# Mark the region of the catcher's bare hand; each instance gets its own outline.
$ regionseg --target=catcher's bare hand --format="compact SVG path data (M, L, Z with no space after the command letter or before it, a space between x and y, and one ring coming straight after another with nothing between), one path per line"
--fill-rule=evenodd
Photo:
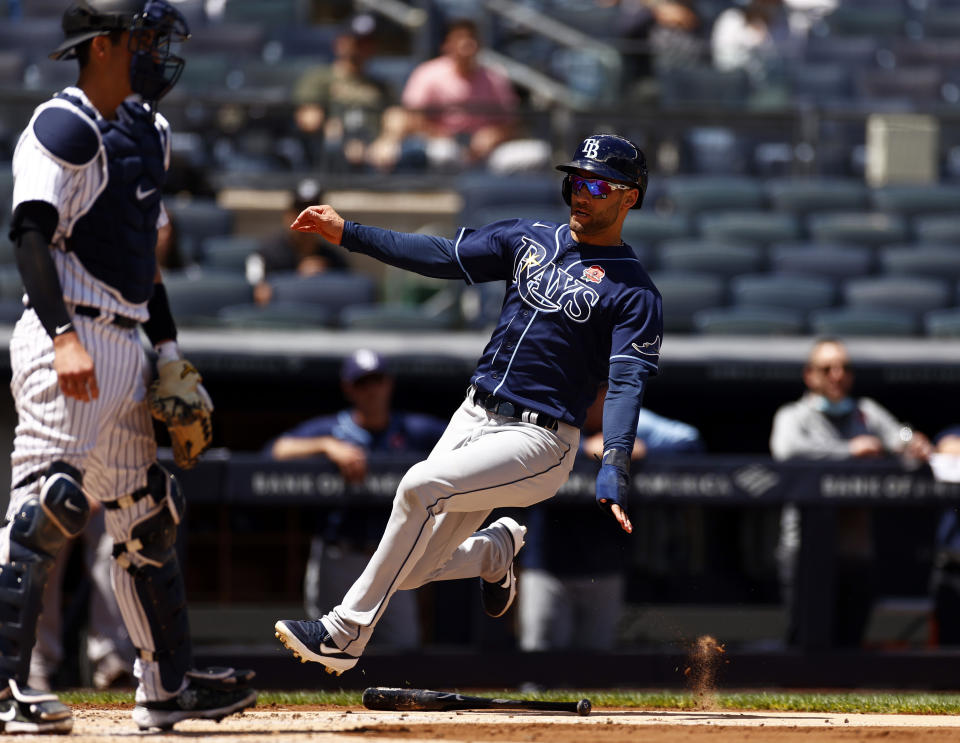
M314 233L318 234L329 242L340 245L344 228L344 220L330 205L317 205L309 207L301 212L291 225L291 229L296 231Z
M58 377L58 383L63 394L67 397L86 402L97 399L99 395L94 362L80 341L76 332L70 332L56 337L53 342L54 348L54 358L53 367Z
M152 416L165 424L170 434L175 463L183 470L196 466L200 456L212 443L212 420L213 403L201 383L202 378L194 366L184 359L176 359L158 363L158 377L151 385L147 398Z

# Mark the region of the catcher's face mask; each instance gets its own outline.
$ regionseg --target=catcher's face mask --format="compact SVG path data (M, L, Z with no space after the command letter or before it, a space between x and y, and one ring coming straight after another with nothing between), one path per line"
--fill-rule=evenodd
M130 31L129 48L133 55L131 65L131 88L154 107L159 100L170 91L180 77L185 63L182 57L175 54L177 47L190 36L189 29L183 15L164 0L147 0L142 12L135 17Z

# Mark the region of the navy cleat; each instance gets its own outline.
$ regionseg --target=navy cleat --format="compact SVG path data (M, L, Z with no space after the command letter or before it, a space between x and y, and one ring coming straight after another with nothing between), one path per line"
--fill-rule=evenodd
M19 686L16 681L10 679L0 694L0 729L4 733L65 734L71 731L73 722L71 710L58 699L54 694Z
M355 666L359 658L348 654L335 646L327 629L320 620L278 620L275 625L275 635L285 647L293 652L294 656L302 662L312 661L324 665L328 673L339 675Z
M481 579L481 597L484 610L490 617L497 618L503 616L510 608L517 595L517 581L514 560L512 559L505 575L502 579L492 582ZM499 526L507 530L512 541L514 559L523 547L526 528L510 517L502 517L492 524L490 528Z
M175 723L189 719L212 719L218 722L230 715L254 706L257 700L257 692L245 686L255 675L252 671L218 668L188 671L186 675L189 681L187 687L174 697L163 701L152 701L136 703L131 716L141 730L156 729L164 731L172 729Z

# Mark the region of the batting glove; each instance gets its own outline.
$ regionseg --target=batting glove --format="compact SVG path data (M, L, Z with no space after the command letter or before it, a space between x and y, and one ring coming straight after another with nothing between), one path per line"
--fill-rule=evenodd
M629 479L628 474L630 461L628 453L617 449L610 449L603 453L600 470L597 475L595 492L597 504L604 510L610 512L614 504L618 505L626 513L629 485Z

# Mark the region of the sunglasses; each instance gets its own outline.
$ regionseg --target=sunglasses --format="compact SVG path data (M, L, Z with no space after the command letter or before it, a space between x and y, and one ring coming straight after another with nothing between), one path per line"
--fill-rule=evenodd
M634 187L621 184L613 183L600 179L589 179L574 175L570 175L569 178L572 193L578 193L585 186L592 197L604 199L615 190L629 190Z

